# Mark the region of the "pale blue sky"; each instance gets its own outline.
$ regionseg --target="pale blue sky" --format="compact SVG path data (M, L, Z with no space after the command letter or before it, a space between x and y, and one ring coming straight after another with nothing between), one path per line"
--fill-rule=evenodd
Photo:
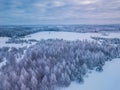
M30 25L37 24L39 25L44 24L120 24L120 0L0 0L0 24L13 24L11 25L18 24L32 24Z

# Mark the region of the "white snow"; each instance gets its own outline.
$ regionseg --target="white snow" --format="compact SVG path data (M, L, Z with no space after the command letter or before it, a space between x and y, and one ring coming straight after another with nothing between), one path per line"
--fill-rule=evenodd
M64 32L60 31L62 32L52 31L43 31L45 32L40 32L32 34L29 35L24 38L22 38L23 40L34 39L40 41L42 39L46 40L47 39L62 39L71 41L78 40L87 40L92 41L94 40L90 37L96 37L111 38L120 38L120 32L115 33L111 32L107 33L107 35L105 35L102 33L83 33L69 32ZM8 44L4 43L10 38L4 37L0 37L0 47L8 46L9 47L16 47L17 48L27 46L28 47L36 43L34 42L31 43L33 44L22 43L24 44L17 44L11 43L13 44Z
M0 47L6 46L6 43L4 42L8 41L9 38L5 37L0 37Z
M38 40L45 39L58 39L71 40L69 41L74 40L79 40L90 39L90 35L87 35L90 33L86 33L86 36L85 33L81 33L69 32L54 32L50 31L52 32L41 32L29 35L32 36L25 39L34 39Z
M83 33L69 32L59 32L51 31L48 31L44 32L39 32L34 34L28 35L30 36L25 38L28 39L34 39L38 40L45 39L58 39L71 40L69 41L74 40L86 40L84 39L90 40L94 40L90 37L97 37L112 38L120 38L120 32L116 33L110 32L112 33L108 33L108 36L105 35L101 33Z
M4 58L2 62L0 64L0 68L2 68L5 64L6 66L6 61L7 63L6 58Z
M99 72L93 71L87 78L86 77L84 82L83 84L75 83L77 82L72 82L70 86L66 88L60 89L63 90L120 90L120 58L118 58L111 61L112 62L107 62L105 66L104 65L104 70L103 72Z
M21 44L9 43L5 43L11 38L5 37L0 37L0 48L3 47L16 47L17 48L27 46L30 44L26 44L24 43L25 44Z
M5 47L14 47L18 48L27 46L28 47L32 45L32 44L36 44L34 43L31 44L27 43L22 43L18 44L12 43L5 43L11 38L5 37L0 37L0 48ZM25 38L24 37L24 39L25 39Z

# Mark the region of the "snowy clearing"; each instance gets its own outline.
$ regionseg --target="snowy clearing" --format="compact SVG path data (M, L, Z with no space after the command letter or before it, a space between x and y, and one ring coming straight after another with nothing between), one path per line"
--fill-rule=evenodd
M69 32L64 32L50 31L43 31L45 32L40 32L26 36L25 38L20 38L24 40L34 39L39 41L43 39L46 39L44 40L49 39L62 39L71 41L78 40L87 40L92 41L94 40L90 37L95 37L110 38L120 38L120 33L115 33L111 32L106 34L102 33L83 33ZM26 46L28 47L36 43L37 42L32 42L31 44L27 43L23 43L17 44L13 43L9 44L7 42L7 44L4 42L8 41L9 38L5 37L0 37L0 47L5 47L3 46L11 47L15 47L17 48Z
M26 46L30 46L30 44L23 43L19 44L11 43L5 43L11 38L5 37L0 37L0 47L14 47L18 48Z
M120 58L116 58L118 59L115 59L110 62L106 62L106 65L105 65L103 70L105 71L99 73L99 72L94 71L90 74L89 75L89 76L85 78L85 80L83 84L75 83L77 82L72 82L70 86L68 88L64 88L60 90L120 90L120 84L119 86L120 82L120 68L119 70L120 66Z
M25 38L28 39L34 39L38 40L45 39L61 39L73 41L74 40L87 40L85 39L90 40L94 40L90 37L97 37L112 38L120 38L120 33L112 33L112 32L106 35L105 35L102 33L83 33L69 32L60 32L48 31L46 32L40 32L33 34L30 35Z

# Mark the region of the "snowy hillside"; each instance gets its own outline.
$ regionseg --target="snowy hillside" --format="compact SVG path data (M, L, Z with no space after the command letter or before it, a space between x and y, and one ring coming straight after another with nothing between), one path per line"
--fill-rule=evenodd
M64 88L60 90L120 90L120 84L119 86L120 82L120 68L119 70L120 66L120 58L118 58L111 61L112 62L107 62L104 67L103 70L105 71L101 72L98 72L92 71L91 75L90 73L88 77L85 77L85 79L84 83L80 84L75 82L72 82L70 86L68 88Z

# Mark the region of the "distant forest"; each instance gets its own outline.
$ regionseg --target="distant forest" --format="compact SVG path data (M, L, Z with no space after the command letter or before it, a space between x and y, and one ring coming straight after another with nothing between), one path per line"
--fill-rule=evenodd
M76 32L83 32L81 33L90 32L100 32L111 31L115 32L120 31L120 25L46 25L48 26L44 25L39 26L35 25L37 26L26 26L22 25L24 26L20 25L16 26L12 25L14 26L10 25L12 26L0 26L0 37L13 37L11 38L18 37L23 37L27 35L41 31L61 31Z

